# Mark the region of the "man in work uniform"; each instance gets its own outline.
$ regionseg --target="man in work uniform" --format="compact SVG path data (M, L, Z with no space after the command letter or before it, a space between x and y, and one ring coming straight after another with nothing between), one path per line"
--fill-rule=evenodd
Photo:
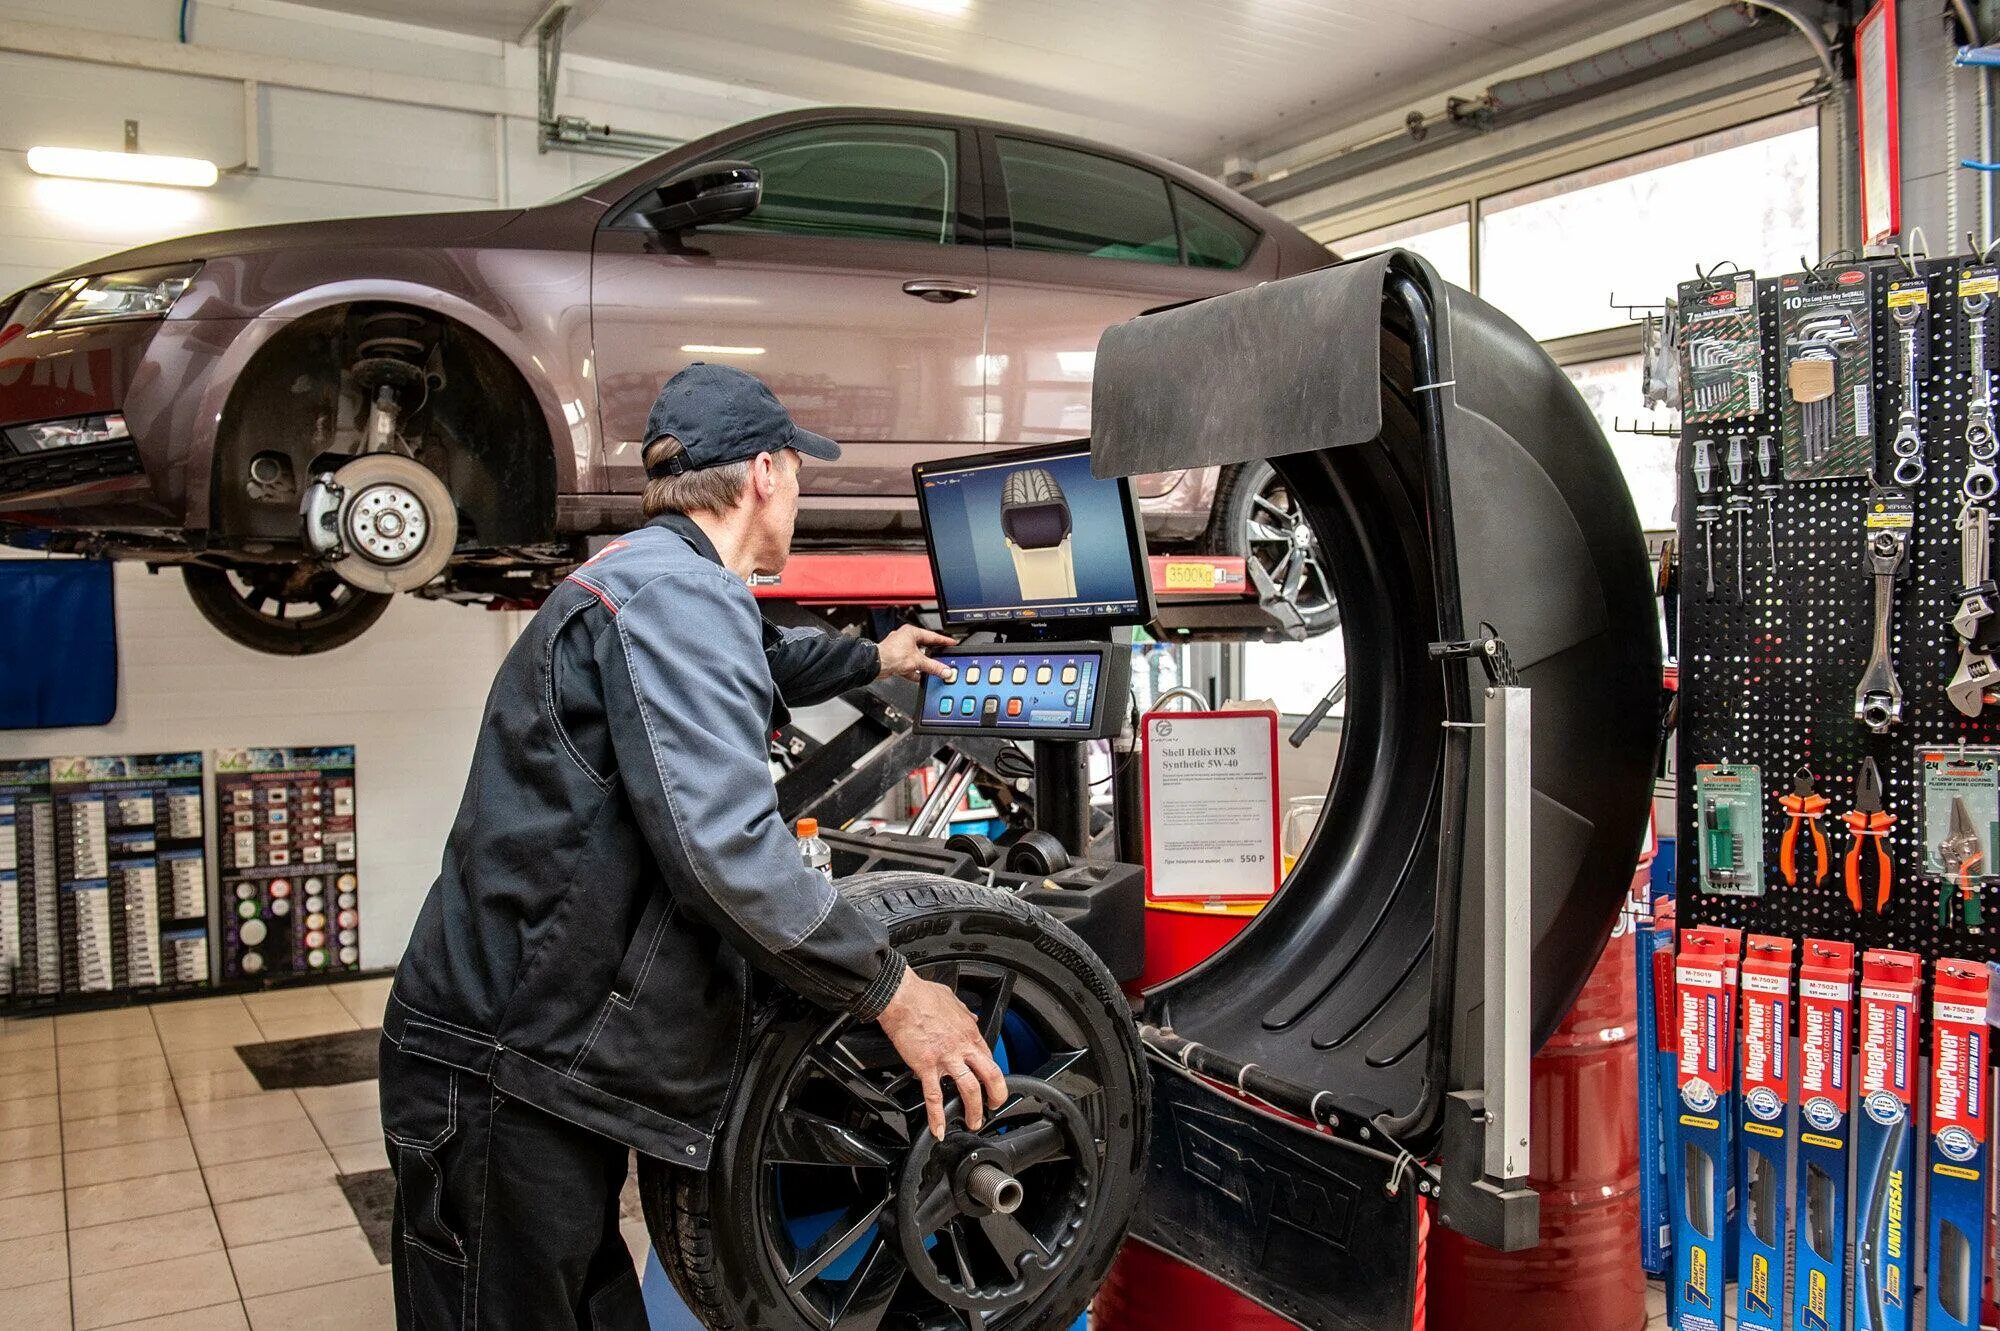
M509 652L490 693L464 799L388 1001L381 1054L382 1119L397 1186L393 1255L396 1312L403 1327L646 1327L639 1289L617 1222L629 1148L687 1168L704 1169L744 1058L752 967L820 1005L877 1023L923 1083L934 1132L943 1135L945 1087L956 1091L974 1128L1006 1086L971 1016L949 988L918 978L880 932L801 859L796 838L779 816L766 742L784 703L811 704L882 677L944 672L922 649L950 639L910 627L874 643L764 624L745 579L784 567L797 509L801 455L832 460L838 445L797 427L763 383L737 370L695 363L664 385L647 426L645 526L610 543L554 591Z

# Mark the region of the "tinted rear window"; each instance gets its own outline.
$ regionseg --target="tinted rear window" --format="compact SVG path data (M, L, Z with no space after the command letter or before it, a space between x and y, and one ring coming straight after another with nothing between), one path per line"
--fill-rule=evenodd
M1179 263L1180 256L1166 180L1152 173L1116 160L1061 147L1002 137L997 140L1003 169L1014 248L1169 264Z
M842 124L799 129L753 143L732 154L761 168L762 196L758 210L736 222L708 229L873 238L951 244L958 135L954 130L915 126Z
M1188 264L1197 268L1237 269L1247 262L1261 234L1213 203L1176 183L1171 186Z

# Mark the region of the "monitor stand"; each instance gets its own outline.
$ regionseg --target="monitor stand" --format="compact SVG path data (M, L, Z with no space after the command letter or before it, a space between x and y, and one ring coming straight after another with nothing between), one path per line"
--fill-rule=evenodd
M1090 788L1087 775L1087 757L1084 741L1034 739L1034 814L1036 828L1055 837L1074 860L1083 859L1090 839ZM1024 647L1063 640L1130 644L1130 630L1093 627L1079 633L1073 621L1007 627L997 635L1003 641ZM1106 669L1129 670L1129 654L1106 656Z

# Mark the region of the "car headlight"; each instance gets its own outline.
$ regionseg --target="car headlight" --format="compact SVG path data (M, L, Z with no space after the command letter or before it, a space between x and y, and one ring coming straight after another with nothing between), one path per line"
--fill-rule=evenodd
M6 329L32 333L40 329L69 327L111 320L164 316L189 286L201 265L189 264L91 276L33 288L20 299L6 319Z

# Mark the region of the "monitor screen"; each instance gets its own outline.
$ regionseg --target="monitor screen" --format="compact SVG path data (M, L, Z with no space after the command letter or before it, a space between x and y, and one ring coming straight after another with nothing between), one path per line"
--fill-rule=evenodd
M1089 444L1084 442L919 465L915 470L917 496L929 543L942 622L947 629L1043 620L1091 620L1103 623L1141 624L1151 618L1150 585L1143 540L1127 482L1123 478L1099 479L1091 474Z

